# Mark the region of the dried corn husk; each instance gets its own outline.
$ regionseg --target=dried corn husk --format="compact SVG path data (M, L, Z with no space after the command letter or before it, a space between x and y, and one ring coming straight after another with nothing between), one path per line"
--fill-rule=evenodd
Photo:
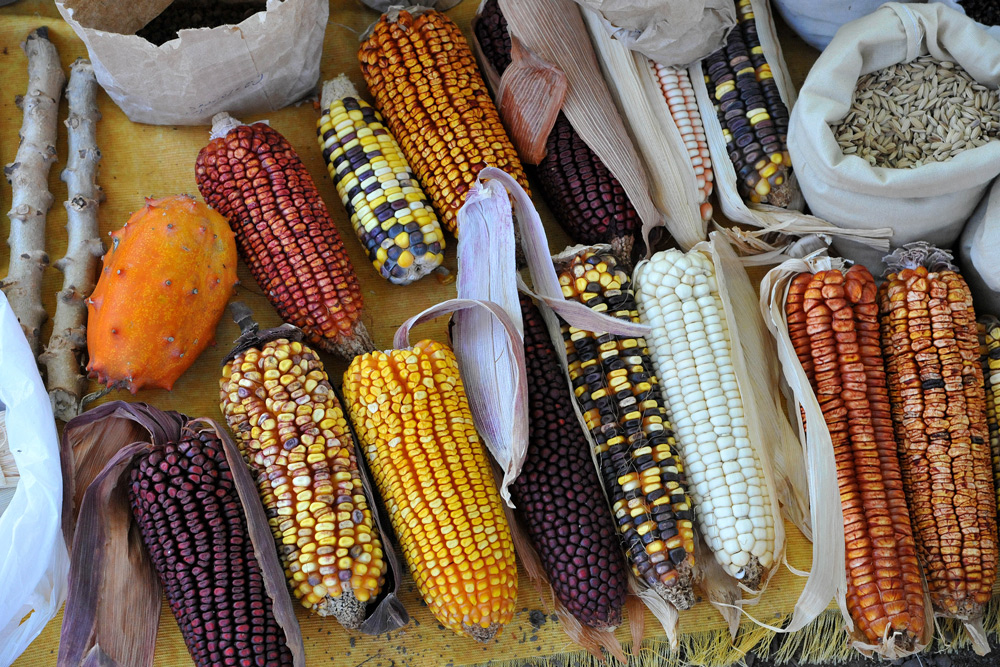
M0 409L0 489L11 488L15 487L19 477L15 461L11 452L4 422L5 418L5 411Z
M518 39L523 47L540 59L560 69L566 76L568 87L562 110L573 127L620 183L643 223L644 230L662 226L662 214L650 199L648 178L616 108L601 72L578 7L572 0L498 0L512 36ZM477 43L475 47L480 57L481 67L487 74L486 78L497 94L493 81L500 82L509 75L511 68L506 69L503 77L498 77L485 60ZM524 116L541 117L548 102L541 95L532 107L521 111ZM648 237L642 238L649 248Z
M795 181L794 164L790 180L796 195L786 209L764 204L749 204L741 199L736 186L736 174L727 152L721 126L705 84L704 73L700 62L695 62L689 69L706 133L715 173L715 188L722 211L729 220L761 228L763 233L777 231L791 235L824 234L832 236L844 236L878 249L888 249L889 229L855 230L841 229L819 218L801 212L805 203ZM766 0L751 0L761 46L769 64L782 99L790 112L796 101L796 90L790 77L778 39L769 4Z
M61 631L58 662L60 666L92 664L142 667L152 665L161 605L161 585L143 545L125 491L133 459L181 437L182 431L214 431L222 442L248 524L248 530L278 625L283 629L295 666L305 665L303 642L268 523L255 485L236 448L224 430L208 419L193 420L174 412L165 412L141 403L133 404L115 401L89 411L65 424L61 446L66 489L64 495L64 531L68 542L72 542L69 591Z
M925 590L926 613L925 634L911 652L904 652L890 642L871 645L855 626L847 608L844 527L832 440L820 405L806 375L799 362L788 331L784 306L789 286L793 278L800 273L824 270L843 270L847 266L844 260L814 253L802 259L789 259L767 273L760 286L760 309L767 327L777 344L778 356L785 383L782 388L787 400L787 412L796 421L800 438L805 444L811 518L813 531L813 554L812 573L806 587L816 579L815 596L823 595L829 600L828 591L833 590L845 624L851 646L867 656L875 654L887 659L896 659L923 650L931 641L934 628L931 601ZM809 426L806 430L799 415L803 415Z

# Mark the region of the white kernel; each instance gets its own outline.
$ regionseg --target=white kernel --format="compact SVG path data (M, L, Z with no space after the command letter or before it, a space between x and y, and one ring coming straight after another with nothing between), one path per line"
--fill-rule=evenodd
M743 568L749 563L750 555L745 549L741 540L737 537L737 543L742 549L732 555L732 565L736 567Z

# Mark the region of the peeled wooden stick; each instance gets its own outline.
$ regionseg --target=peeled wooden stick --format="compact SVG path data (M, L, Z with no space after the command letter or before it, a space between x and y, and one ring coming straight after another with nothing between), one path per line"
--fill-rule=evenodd
M57 49L48 38L48 28L40 27L31 32L22 46L28 58L29 83L26 95L16 97L16 103L23 111L24 118L20 134L20 143L14 162L5 166L4 172L12 187L12 207L8 214L11 224L8 242L10 249L10 263L8 275L0 284L18 318L33 354L38 355L40 329L47 317L41 301L42 277L49 260L45 247L45 219L54 199L47 186L49 170L56 157L57 120L58 104L66 78L61 68Z
M58 296L51 338L39 361L47 369L47 386L56 418L67 421L80 413L80 402L88 382L81 370L87 346L86 329L87 309L86 300L94 288L99 260L105 250L99 235L97 210L105 195L97 182L98 165L102 155L96 144L96 125L101 116L97 106L97 83L91 61L80 58L73 63L66 92L70 113L65 123L68 129L69 144L67 165L61 176L68 187L68 197L65 204L68 214L68 245L66 255L53 266L64 274L63 287Z

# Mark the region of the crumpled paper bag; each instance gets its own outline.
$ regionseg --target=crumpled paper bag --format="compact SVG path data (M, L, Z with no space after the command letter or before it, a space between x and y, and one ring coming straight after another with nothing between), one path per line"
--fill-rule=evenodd
M630 48L661 64L686 66L705 57L722 47L728 34L736 24L735 3L731 0L574 0L579 4L599 12L610 34Z
M311 93L318 82L323 42L329 11L328 0L267 0L266 9L235 25L180 31L179 37L158 47L133 34L169 6L171 0L56 0L60 13L86 44L99 83L132 122L165 125L207 125L214 114L224 111L240 116L280 109Z

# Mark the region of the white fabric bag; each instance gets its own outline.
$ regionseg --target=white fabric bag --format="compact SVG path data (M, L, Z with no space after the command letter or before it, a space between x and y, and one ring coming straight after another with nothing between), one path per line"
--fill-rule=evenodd
M69 559L61 528L63 485L57 433L50 401L21 328L4 295L0 292L0 399L6 407L5 420L9 444L20 478L10 503L0 516L0 667L8 667L38 635L60 608L66 596Z
M963 14L966 14L965 9L958 0L933 0L942 4ZM998 40L1000 40L1000 25L994 26L990 26L977 22L977 24L983 28L993 37Z
M959 62L978 82L995 89L1000 83L1000 43L992 39L970 19L938 3L919 5L891 2L871 14L843 26L810 71L791 115L788 140L791 155L804 196L814 215L846 228L892 227L894 232L891 242L894 248L920 239L944 248L953 244L993 178L1000 172L1000 140L966 151L943 163L931 163L915 169L874 168L863 158L843 154L829 125L847 115L857 80L867 73L929 53L937 59ZM883 271L882 254L852 241L836 238L833 245L840 254L866 266L877 276Z
M1000 316L1000 180L996 180L965 226L959 243L956 249L962 273L968 283L973 295L977 315L993 315Z

